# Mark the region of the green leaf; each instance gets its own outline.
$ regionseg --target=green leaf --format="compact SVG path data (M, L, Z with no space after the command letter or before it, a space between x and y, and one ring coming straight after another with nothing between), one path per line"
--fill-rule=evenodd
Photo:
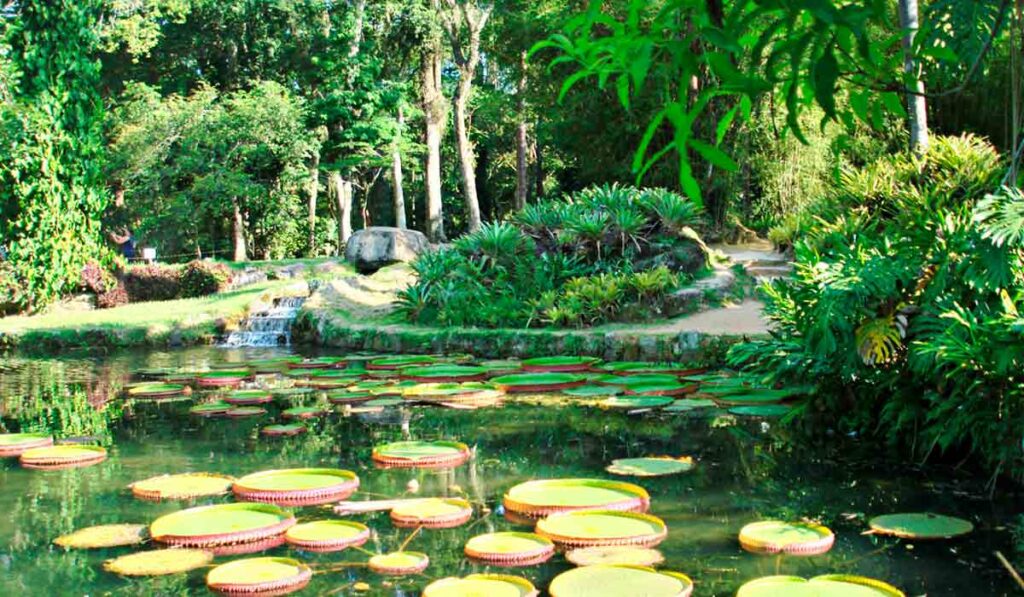
M738 164L724 152L716 146L708 144L697 139L691 138L688 142L689 146L699 153L705 159L709 162L718 167L731 172L738 170Z
M885 92L881 94L881 99L887 110L896 115L901 117L905 117L907 113L901 99L901 95L895 92Z
M836 106L835 95L836 85L839 75L839 69L838 62L831 47L827 45L822 56L816 63L813 71L815 99L822 108L829 119L836 119Z
M630 105L630 89L629 78L624 75L620 75L617 79L616 83L617 93L620 102L625 109L629 111Z
M560 90L557 100L558 104L562 102L567 94L576 83L588 76L590 72L586 70L582 70L574 73L565 79Z
M737 103L719 120L716 126L716 131L715 144L720 145L728 131L736 115L741 106Z

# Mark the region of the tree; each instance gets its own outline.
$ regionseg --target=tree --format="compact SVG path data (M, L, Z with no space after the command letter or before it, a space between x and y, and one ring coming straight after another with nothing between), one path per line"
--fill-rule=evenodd
M904 59L903 67L907 80L907 110L909 115L910 129L910 145L912 150L919 153L924 153L928 149L929 137L927 119L927 103L924 95L925 89L924 83L918 71L919 65L914 53L914 45L919 26L918 0L900 0L898 9L900 25L903 30L902 43Z
M424 116L426 155L425 160L427 237L433 242L444 242L445 236L442 208L441 143L447 118L447 103L444 97L441 84L442 54L440 39L432 35L424 44L420 58L420 72L421 94Z

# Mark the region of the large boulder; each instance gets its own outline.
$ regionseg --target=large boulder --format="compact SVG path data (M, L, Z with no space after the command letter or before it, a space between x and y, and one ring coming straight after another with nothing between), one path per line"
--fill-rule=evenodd
M388 227L370 227L355 232L348 241L345 253L346 260L354 265L360 273L372 273L387 265L399 262L411 262L420 254L429 249L429 242L424 234L418 231Z

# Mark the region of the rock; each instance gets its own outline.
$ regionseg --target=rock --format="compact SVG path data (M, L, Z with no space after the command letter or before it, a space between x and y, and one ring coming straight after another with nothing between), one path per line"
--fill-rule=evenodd
M346 260L351 263L362 273L372 273L387 265L398 262L410 262L423 252L429 249L429 243L425 235L417 231L400 229L391 227L370 227L358 231L352 235L347 244L345 254Z

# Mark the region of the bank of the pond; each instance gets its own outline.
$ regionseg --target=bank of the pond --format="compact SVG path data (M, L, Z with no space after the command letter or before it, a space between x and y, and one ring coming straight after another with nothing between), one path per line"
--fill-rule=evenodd
M737 304L723 306L696 314L642 324L612 324L580 329L497 329L417 326L398 322L393 318L365 321L336 310L304 309L295 323L294 338L300 343L349 350L408 353L443 353L466 352L489 358L527 357L575 354L597 356L608 360L683 361L706 365L719 364L726 351L733 343L768 334L766 324L761 315L761 304L751 299Z
M254 284L231 291L205 297L167 301L131 304L110 309L82 311L55 310L41 315L0 318L0 349L34 353L52 353L70 349L120 348L124 347L209 344L215 342L225 329L244 317L253 304L269 302L273 297L305 293L305 283L292 280L274 280Z

